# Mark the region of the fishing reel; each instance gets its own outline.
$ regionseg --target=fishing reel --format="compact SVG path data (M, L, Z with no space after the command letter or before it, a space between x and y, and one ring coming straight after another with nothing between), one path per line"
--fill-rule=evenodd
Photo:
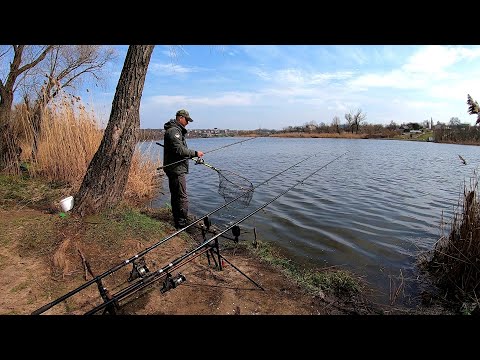
M146 264L145 258L144 257L132 262L133 267L127 282L130 282L138 278L142 278L145 277L148 272L150 272Z
M195 165L202 164L204 164L204 159L199 157L195 160L193 161L195 161Z
M162 289L161 287L160 291L162 294L166 292L171 289L175 288L179 285L186 281L186 280L185 276L180 273L179 272L176 276L172 276L169 272L162 285Z

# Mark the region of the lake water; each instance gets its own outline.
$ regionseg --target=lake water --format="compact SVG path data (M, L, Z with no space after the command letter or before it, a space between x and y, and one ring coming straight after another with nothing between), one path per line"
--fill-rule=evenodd
M231 171L248 179L256 187L248 207L227 207L210 216L213 223L225 227L247 215L290 188L286 193L240 224L242 231L240 240L253 241L253 226L260 240L274 244L283 254L297 263L319 267L334 266L351 271L363 277L374 291L372 300L382 304L390 304L393 290L403 281L403 291L396 299L395 305L413 306L418 303L420 290L416 262L419 252L431 249L441 234L442 215L447 230L455 209L479 163L479 147L473 146L389 140L265 138L258 138L230 146L223 146L240 141L245 138L187 139L189 148L209 152L204 157L205 162L221 170ZM214 170L190 161L190 172L187 176L187 188L190 204L190 213L201 216L222 206L226 202L218 192L219 176ZM171 201L165 176L163 194L152 202L152 207L163 207ZM145 151L151 151L154 157L163 156L163 148L150 142L140 144ZM280 172L310 156L308 160L277 176ZM467 165L462 164L458 154L466 159Z

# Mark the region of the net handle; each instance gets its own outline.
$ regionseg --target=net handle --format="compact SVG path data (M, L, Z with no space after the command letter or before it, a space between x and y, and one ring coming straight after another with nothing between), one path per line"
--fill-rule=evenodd
M209 164L205 162L203 158L195 157L192 158L192 159L195 163L195 165L201 164L214 170L218 172L220 172L220 170Z
M243 179L249 183L253 186L253 185L249 180L242 176L232 171L228 170L221 170L205 162L203 158L195 157L191 159L195 162L195 165L200 164L201 164L212 169L219 173L219 175L223 176L224 178L228 180L222 173L222 171L229 172L234 175L239 177Z

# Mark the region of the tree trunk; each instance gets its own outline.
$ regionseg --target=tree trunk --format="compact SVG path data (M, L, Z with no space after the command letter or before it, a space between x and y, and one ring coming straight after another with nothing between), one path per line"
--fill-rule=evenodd
M18 143L12 122L11 114L11 110L13 102L15 85L18 77L28 70L36 66L46 57L47 53L51 51L54 45L49 45L43 48L42 52L34 59L30 62L22 65L22 57L26 45L12 45L14 53L14 57L10 64L10 68L5 83L0 78L0 171L15 174L19 174L21 169L19 168L21 149Z
M94 213L117 204L122 198L128 178L132 158L136 145L140 122L139 113L140 102L148 66L154 45L130 45L115 93L110 118L100 145L89 166L80 188L74 199L74 211L82 216L88 214Z
M15 175L20 173L19 167L21 150L20 146L18 144L11 119L11 109L13 101L13 92L6 92L2 94L0 102L0 171L6 173Z

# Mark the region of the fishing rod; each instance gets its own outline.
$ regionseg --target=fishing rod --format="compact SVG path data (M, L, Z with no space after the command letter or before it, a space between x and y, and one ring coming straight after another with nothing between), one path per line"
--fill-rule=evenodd
M125 289L118 294L113 296L109 299L86 313L84 315L90 315L117 302L126 296L144 287L153 283L161 277L166 276L168 277L173 268L176 269L181 266L180 263L191 256L198 256L198 252L209 245L214 240L215 240L217 252L218 250L218 238L231 229L244 221L263 209L276 200L330 164L346 154L348 151L333 159L291 186L267 202L239 220L232 224L224 230L216 235L205 241L192 250L179 257L172 261L167 265L149 274L138 282ZM263 290L263 288L247 276L247 278ZM218 256L226 260L218 251L217 253ZM183 281L186 280L180 276L179 278ZM235 269L240 271L245 276L236 266ZM233 265L228 261L229 264Z
M231 204L245 195L242 194L199 218L183 228L177 230L173 233L163 239L122 262L101 274L93 278L82 285L74 289L55 300L30 313L33 315L38 315L46 311L52 307L63 301L84 289L95 283L99 286L101 286L100 281L105 277L117 271L123 267L131 263L135 267L136 262L135 261L167 241L173 238L182 232L193 226L202 220ZM252 191L285 172L309 159L318 155L319 154L314 154L292 165L255 186L248 191Z
M221 147L211 150L204 152L204 154L210 153L233 145L245 142L250 140L257 139L254 137L252 138L248 138L240 141L225 145ZM164 168L178 163L189 159L190 158L185 158L183 159L182 159L172 163L158 167L157 170L159 170L164 169ZM156 142L156 144L161 146L164 147L164 145L158 142Z
M162 294L172 288L174 288L182 283L186 280L185 276L180 273L172 277L171 273L180 267L192 261L209 250L206 246L201 251L194 253L192 257L181 263L186 257L173 264L173 262L163 268L169 268L169 272L165 272L160 269L154 272L150 272L135 283L123 289L116 294L108 298L104 298L104 302L96 306L92 309L83 314L86 315L91 315L105 308L104 313L107 311L114 315L118 306L118 302L123 299L136 292L139 291L165 276L166 276L166 280L161 290Z

